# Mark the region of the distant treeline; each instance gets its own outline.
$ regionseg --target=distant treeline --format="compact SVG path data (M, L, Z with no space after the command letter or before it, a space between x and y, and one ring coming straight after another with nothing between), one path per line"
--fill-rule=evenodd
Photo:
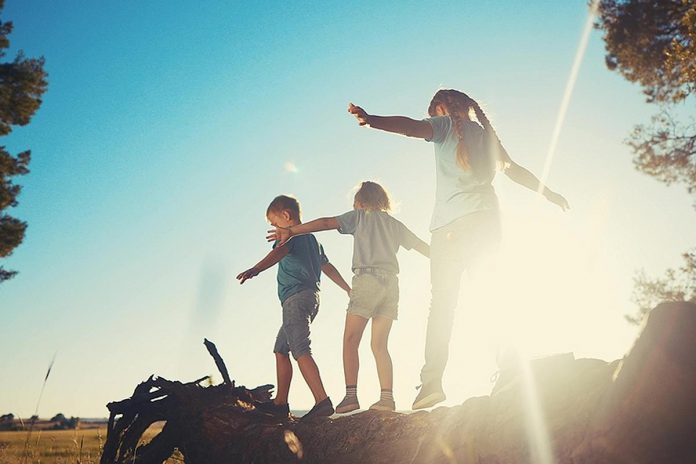
M45 430L62 430L75 429L79 428L80 422L80 417L72 417L68 418L62 413L57 414L49 420L41 419L37 416L33 416L26 420L16 417L12 413L0 415L0 431L16 431L27 430L30 428Z

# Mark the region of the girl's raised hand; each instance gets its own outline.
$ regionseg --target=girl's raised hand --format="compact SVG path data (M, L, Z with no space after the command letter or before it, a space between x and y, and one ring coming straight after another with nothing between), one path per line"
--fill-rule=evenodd
M290 230L286 228L280 228L276 227L276 228L268 230L268 234L266 238L268 242L279 241L279 246L282 245L290 239L291 235Z
M570 209L569 203L567 201L563 196L553 191L550 191L544 195L549 201L559 206L564 211Z
M352 103L349 103L348 112L356 116L360 126L364 126L364 125L368 124L368 114L361 107L357 106Z

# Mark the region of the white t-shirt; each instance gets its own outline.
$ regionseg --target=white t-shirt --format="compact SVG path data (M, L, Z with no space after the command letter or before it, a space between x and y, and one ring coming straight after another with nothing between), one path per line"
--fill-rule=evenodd
M462 217L479 211L498 210L498 200L491 182L492 175L475 176L473 169L464 170L457 162L457 145L459 140L454 128L453 120L448 116L437 116L424 119L431 124L433 131L433 137L430 141L434 143L434 147L436 167L436 193L435 204L430 227L431 232ZM471 163L477 161L474 157L488 157L484 143L484 130L478 123L471 121L463 121L464 140Z

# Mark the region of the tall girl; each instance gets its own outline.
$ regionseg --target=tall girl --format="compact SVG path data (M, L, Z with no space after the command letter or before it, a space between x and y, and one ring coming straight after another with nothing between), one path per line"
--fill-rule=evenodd
M417 120L401 116L379 116L368 114L363 108L350 104L348 111L356 117L360 125L422 139L433 143L436 163L436 200L431 222L431 274L432 296L426 334L425 363L421 371L421 388L411 408L416 409L428 408L446 399L442 386L442 380L448 357L449 344L462 273L473 268L497 249L500 239L500 225L498 199L491 183L497 169L503 170L510 179L534 191L539 191L550 201L565 210L569 207L565 198L546 187L530 172L512 160L500 142L490 122L477 102L460 91L442 89L434 95L428 109L429 118Z

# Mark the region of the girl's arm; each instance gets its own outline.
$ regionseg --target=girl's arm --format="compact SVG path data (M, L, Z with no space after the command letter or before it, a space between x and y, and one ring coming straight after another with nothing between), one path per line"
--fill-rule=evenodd
M562 208L564 211L570 208L570 207L566 199L561 195L551 190L540 182L538 178L535 175L525 168L512 161L505 151L502 149L506 159L503 160L508 166L504 173L513 181L531 190L539 192L548 200Z
M273 249L260 261L254 266L242 272L236 277L242 285L245 281L257 276L260 273L269 268L277 263L289 253L287 247L278 245Z
M433 138L433 131L430 123L422 120L415 120L407 117L399 116L383 116L369 115L360 107L350 103L348 110L351 114L355 115L358 121L361 126L368 125L373 128L400 134L407 136L429 140Z
M399 221L397 221L401 229L400 245L407 249L413 249L429 259L430 256L430 245L421 239L407 227Z
M321 268L322 272L342 289L350 296L351 289L338 270L329 262L323 264Z
M420 239L418 239L418 243L414 244L413 249L415 250L424 256L424 257L429 258L430 256L430 247L427 243Z
M324 217L306 223L290 226L292 227L282 228L277 227L274 229L268 230L267 241L273 241L278 240L281 245L288 241L292 236L327 230L338 229L339 225L338 221L336 217Z

